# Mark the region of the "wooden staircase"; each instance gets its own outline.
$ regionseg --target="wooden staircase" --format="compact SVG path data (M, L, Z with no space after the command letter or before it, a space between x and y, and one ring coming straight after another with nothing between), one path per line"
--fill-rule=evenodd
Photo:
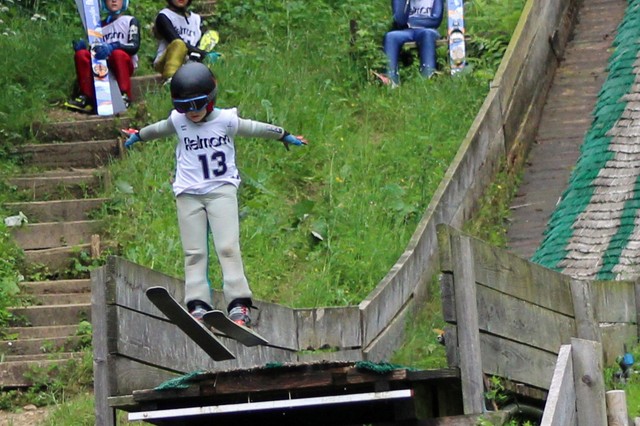
M92 219L91 212L109 200L98 196L110 179L104 166L110 161L122 155L119 129L130 127L131 118L124 114L118 117L99 117L55 109L50 112L49 123L35 125L32 132L39 143L24 145L16 152L25 167L25 173L11 178L9 182L16 190L16 201L4 204L11 214L22 212L27 216L29 223L12 231L15 241L24 251L28 268L41 268L47 279L20 283L21 291L29 303L10 309L14 317L11 327L2 330L0 344L0 389L29 387L33 384L25 374L35 368L47 368L81 356L82 352L78 351L90 336L82 335L83 328L78 327L80 323L91 319L91 284L87 273L70 279L65 272L76 263L81 253L90 258L97 258L105 244L100 241L101 222ZM146 92L160 86L162 81L159 75L132 77L133 102L143 99ZM216 0L204 0L196 6L207 29L212 29ZM28 171L37 168L38 172Z
M13 317L10 327L4 329L0 349L0 387L4 389L27 387L33 384L25 373L35 368L46 369L80 356L82 348L92 339L86 327L79 327L82 321L91 321L91 284L86 268L74 268L89 261L99 262L99 255L106 245L100 238L102 223L92 218L92 211L102 206L108 200L99 196L110 180L105 165L120 156L119 129L129 127L131 119L125 115L118 117L102 117L55 110L50 113L50 123L35 125L34 130L38 143L22 145L13 153L19 158L25 172L7 181L15 191L15 200L4 205L11 215L21 212L28 218L28 224L11 229L15 243L24 250L27 271L23 271L24 276L37 276L38 280L19 283L25 304L10 309ZM138 96L160 81L156 76L134 77L134 87Z

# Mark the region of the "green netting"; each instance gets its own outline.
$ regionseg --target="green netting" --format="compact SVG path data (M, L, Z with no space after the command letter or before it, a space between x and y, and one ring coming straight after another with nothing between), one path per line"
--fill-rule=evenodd
M380 362L376 363L369 361L359 361L354 364L357 369L364 370L380 374L385 374L391 372L395 370L406 370L417 371L417 369L403 366L386 362Z
M181 389L185 389L189 387L194 378L204 373L206 370L199 370L189 373L185 374L185 375L168 380L155 387L154 390L164 390Z

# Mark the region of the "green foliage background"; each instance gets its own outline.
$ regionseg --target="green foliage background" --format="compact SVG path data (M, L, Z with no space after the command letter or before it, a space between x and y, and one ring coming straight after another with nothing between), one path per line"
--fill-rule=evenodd
M238 161L243 181L240 193L242 247L246 271L256 298L298 307L356 304L365 298L399 258L480 106L523 3L487 1L467 3L468 33L478 35L468 43L473 72L456 78L448 76L446 48L439 48L440 75L427 81L419 76L416 60L401 71L403 84L395 91L378 84L369 71L383 69L384 57L379 44L391 21L388 1L317 1L311 11L307 2L291 0L220 1L216 15L206 24L219 30L222 40L216 49L224 56L211 67L219 79L218 107L237 107L242 117L279 124L295 134L304 134L310 145L287 153L280 144L263 140L238 140ZM51 104L65 99L73 89L71 40L83 36L73 1L1 1L11 19L11 36L0 37L0 47L14 50L4 69L23 71L1 75L9 90L0 95L0 119L8 140L17 144L33 138L29 130L34 117L42 117ZM183 261L169 180L174 168L174 140L161 140L136 147L126 159L112 164L113 191L106 194L114 200L102 211L113 240L118 241L123 257L180 278L183 274ZM161 5L147 0L133 1L129 10L144 26L139 74L148 73L155 49L150 24ZM139 109L137 127L166 117L171 107L167 91L160 90L145 97L145 110ZM210 276L213 287L220 288L221 279L212 247ZM497 39L486 58L483 37ZM34 58L46 58L47 68L32 67ZM27 70L36 69L27 82Z

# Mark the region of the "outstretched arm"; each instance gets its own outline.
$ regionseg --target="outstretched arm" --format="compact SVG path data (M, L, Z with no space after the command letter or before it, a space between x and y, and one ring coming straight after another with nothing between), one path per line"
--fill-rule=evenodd
M282 141L288 150L291 144L298 146L307 144L307 140L301 136L295 136L284 130L283 128L266 123L253 120L239 118L239 121L237 135L244 137L257 137L277 140Z

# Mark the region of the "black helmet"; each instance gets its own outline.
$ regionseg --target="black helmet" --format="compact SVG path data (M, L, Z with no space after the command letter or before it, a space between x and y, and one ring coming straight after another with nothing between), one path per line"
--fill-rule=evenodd
M173 99L187 99L199 96L206 95L211 101L215 101L217 93L217 85L215 76L207 66L198 62L189 62L180 67L172 77L170 87L171 95Z

